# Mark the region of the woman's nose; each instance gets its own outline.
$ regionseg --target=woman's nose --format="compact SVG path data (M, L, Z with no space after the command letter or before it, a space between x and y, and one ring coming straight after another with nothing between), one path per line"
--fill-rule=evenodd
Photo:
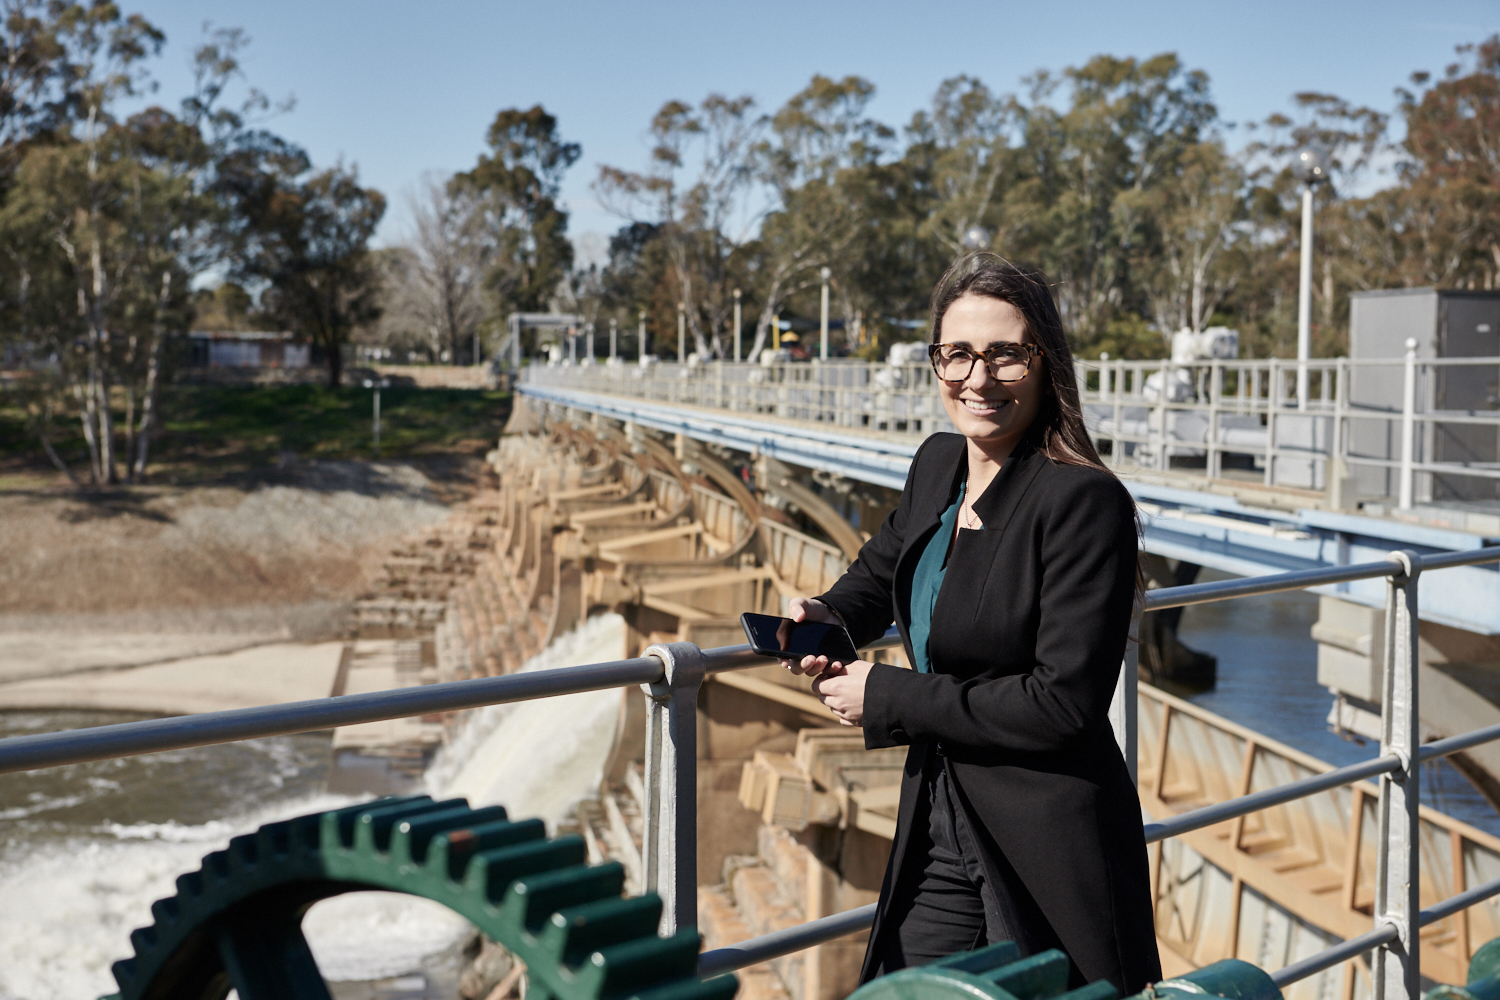
M977 389L982 389L991 385L995 382L990 371L988 363L984 358L979 358L975 362L971 371L964 384Z

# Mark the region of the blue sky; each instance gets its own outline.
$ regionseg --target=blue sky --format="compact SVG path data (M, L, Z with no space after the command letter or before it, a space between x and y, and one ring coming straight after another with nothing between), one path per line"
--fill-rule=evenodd
M1290 94L1315 89L1385 109L1394 107L1393 91L1416 69L1439 71L1453 59L1453 46L1500 32L1500 0L1436 2L1166 2L1142 4L1075 1L937 4L763 0L755 3L621 2L342 2L123 0L123 9L142 13L166 32L169 44L152 68L161 86L154 99L174 104L189 88L188 60L206 22L245 28L253 42L244 59L249 81L274 97L295 95L296 108L269 126L308 149L317 165L357 163L364 182L386 192L391 205L378 239L399 242L409 220L403 198L425 174L468 169L483 150L485 129L500 108L541 103L559 119L562 135L583 145L583 155L564 183L574 237L594 246L621 223L599 206L589 187L601 164L644 167L649 117L667 99L699 100L711 92L752 95L769 111L804 86L812 74L861 74L878 86L871 113L892 126L904 125L946 77L969 72L1000 93L1019 89L1021 78L1039 68L1058 70L1100 53L1140 57L1175 50L1188 66L1207 71L1222 115L1229 121L1259 120L1274 110L1290 111Z

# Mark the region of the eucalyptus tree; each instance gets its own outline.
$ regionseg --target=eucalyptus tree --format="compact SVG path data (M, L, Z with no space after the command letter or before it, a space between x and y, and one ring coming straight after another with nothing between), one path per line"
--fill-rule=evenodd
M573 246L566 236L568 215L558 202L561 180L581 154L581 147L560 137L556 118L539 105L525 110L513 108L499 111L486 136L491 153L481 155L473 169L454 175L447 188L461 218L462 237L485 262L485 287L490 298L489 324L501 322L505 311L546 309L573 264Z
M382 255L381 329L386 338L420 345L434 361L445 356L455 360L469 351L495 309L485 289L490 263L485 252L486 242L477 231L481 219L472 196L428 177L408 200L414 228L402 245Z
M604 164L593 186L607 207L631 223L653 226L670 259L675 294L685 310L686 323L700 357L723 356L726 331L733 304L732 293L739 281L736 257L741 251L756 217L750 201L754 176L752 152L766 122L754 114L754 102L749 96L730 98L712 93L696 107L676 99L663 104L649 124L653 142L648 169L636 172ZM659 308L654 310L657 327L668 325Z
M904 159L921 174L930 207L922 224L922 231L956 256L969 248L968 234L978 226L988 231L993 246L1004 247L1008 241L1009 219L999 211L996 197L1013 179L1016 158L1009 147L1018 130L1020 115L1014 96L997 96L976 77L962 75L942 81L933 98L931 108L917 112L906 130L908 145Z
M816 74L805 88L790 99L770 120L770 135L755 147L759 177L771 192L773 208L764 219L757 247L757 292L761 305L750 356L754 358L763 347L773 318L789 297L818 283L821 268L830 268L848 330L858 301L851 250L872 221L868 172L877 165L894 134L890 128L865 116L875 85L860 77L850 75L838 81Z
M1172 184L1185 151L1199 143L1217 115L1202 71L1186 71L1173 53L1142 60L1099 56L1056 77L1041 71L1032 76L1030 97L1018 107L1023 129L1016 180L1004 193L1002 210L1015 221L1005 252L1038 262L1053 279L1064 322L1085 345L1101 334L1114 313L1143 306L1131 264L1137 245L1152 238L1147 192ZM1068 104L1061 110L1048 102L1063 90Z

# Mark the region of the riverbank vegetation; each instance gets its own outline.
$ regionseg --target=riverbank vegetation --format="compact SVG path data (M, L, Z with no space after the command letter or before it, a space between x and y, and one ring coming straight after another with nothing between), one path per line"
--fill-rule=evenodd
M512 312L570 312L603 343L612 324L627 360L638 354L637 326L646 326L652 354L675 357L679 321L699 358L749 357L815 325L826 279L836 352L881 358L891 343L924 337L927 293L950 259L976 245L1044 268L1081 356L1162 357L1175 330L1233 325L1248 357L1288 356L1295 342L1301 186L1290 168L1295 151L1318 145L1331 155L1329 182L1318 186L1313 317L1314 353L1342 352L1350 290L1404 286L1500 288L1500 36L1464 47L1441 73L1414 72L1390 108L1358 107L1332 94L1299 93L1255 123L1227 122L1214 104L1210 76L1168 53L1142 58L1103 55L1063 70L1037 69L1012 93L970 75L951 78L903 125L870 116L874 80L817 76L780 108L762 108L751 95L668 100L646 124L653 144L644 162L602 166L592 188L621 221L604 254L576 255L560 185L583 149L543 107L501 109L472 168L426 183L412 202L414 230L404 243L374 251L368 244L387 202L344 164L320 169L268 126L280 106L241 79L242 32L210 29L196 53L193 93L127 116L118 109L146 90L161 31L111 4L20 0L8 6L0 96L0 367L22 372L5 389L11 433L81 486L144 481L158 466L158 438L192 411L191 392L165 392L186 362L188 330L277 330L308 346L336 390L353 344L368 357L462 364L497 356ZM528 357L556 343L556 329L522 333Z
M161 389L162 422L153 455L153 481L184 486L209 483L255 482L318 461L373 459L372 390L361 387L312 384L268 386L171 384ZM468 475L464 468L493 448L510 413L509 392L394 386L381 390L381 458L418 465L438 482ZM0 489L40 485L35 477L34 442L26 433L26 415L18 407L0 405ZM61 425L54 445L61 454L79 454L86 446L75 425Z

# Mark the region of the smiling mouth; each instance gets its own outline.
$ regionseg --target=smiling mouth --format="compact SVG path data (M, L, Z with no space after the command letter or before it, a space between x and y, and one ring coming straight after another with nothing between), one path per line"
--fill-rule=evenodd
M1008 400L996 400L992 401L965 399L958 400L968 409L977 411L992 410L996 410L1007 404Z

